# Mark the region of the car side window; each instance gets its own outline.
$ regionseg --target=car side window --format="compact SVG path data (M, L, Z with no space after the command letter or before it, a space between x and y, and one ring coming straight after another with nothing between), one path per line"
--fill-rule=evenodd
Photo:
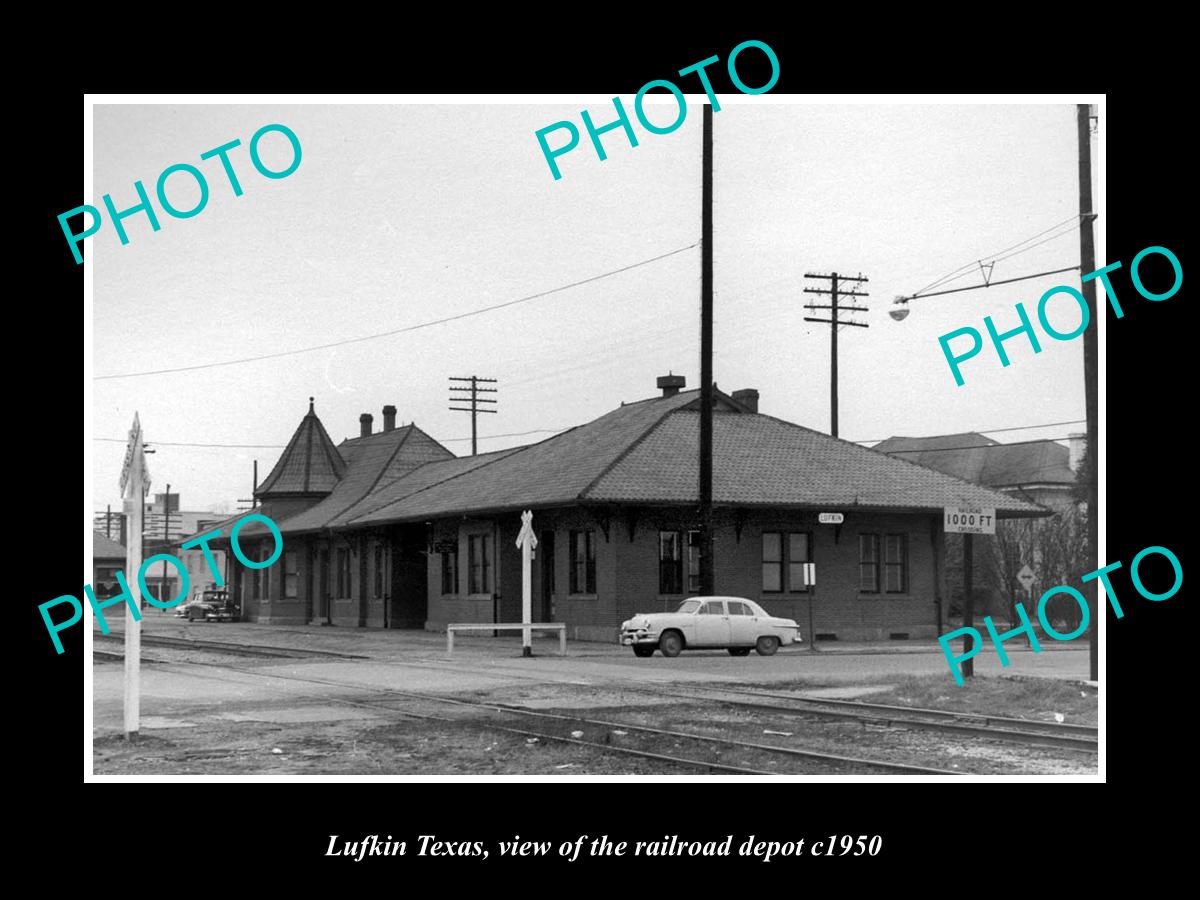
M723 605L720 601L709 601L702 606L700 610L700 614L705 615L724 615Z
M748 616L752 615L751 611L744 603L732 601L728 601L728 605L730 615Z

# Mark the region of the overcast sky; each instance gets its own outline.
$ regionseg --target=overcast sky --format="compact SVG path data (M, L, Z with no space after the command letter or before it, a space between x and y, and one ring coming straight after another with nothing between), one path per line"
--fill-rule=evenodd
M640 145L631 149L620 130L603 135L609 159L599 162L587 139L558 161L564 177L553 180L533 133L562 118L578 122L582 103L547 105L260 106L96 105L94 113L94 205L108 192L119 210L137 203L132 183L140 178L152 195L158 174L172 163L191 162L209 176L209 205L192 219L161 218L157 233L140 214L125 221L131 243L121 247L110 221L86 245L94 261L95 374L101 376L227 361L390 331L542 292L695 244L700 236L701 115L693 104L681 129L660 137L636 128ZM715 378L722 391L757 387L765 414L829 431L829 326L804 323L806 270L869 276L868 327L840 331L840 436L857 441L1032 425L1083 419L1082 341L1043 341L1037 356L1023 338L1007 342L1012 364L1003 369L990 349L964 365L965 386L956 387L937 336L992 315L1002 329L1017 325L1014 303L1024 301L1033 318L1040 293L1057 284L1078 285L1078 272L914 302L903 324L887 317L893 298L1059 224L1078 212L1075 112L1073 106L799 106L767 97L729 98L715 115ZM121 504L117 486L126 435L135 410L157 452L150 462L156 492L169 482L186 509L205 509L250 495L253 458L265 478L281 449L173 447L164 443L285 444L315 396L316 410L335 442L358 435L360 414L395 404L399 422L414 422L460 455L469 454L470 416L448 410L447 377L473 374L499 379L499 415L481 417L481 451L526 443L656 393L655 378L673 370L698 387L700 250L696 247L648 265L508 308L398 335L277 359L177 373L94 381L93 431L92 443L96 509ZM253 170L246 146L259 126L279 122L300 138L303 160L291 177L270 181ZM1078 263L1077 231L996 264L993 279L1007 278ZM245 194L235 198L217 160L200 162L201 153L236 138L243 142L230 155ZM290 158L286 140L276 133L261 143L267 165L281 169ZM184 174L168 182L171 201L186 210L197 195ZM995 435L1001 440L1064 436L1080 425ZM1075 327L1078 314L1066 303L1050 318L1064 331ZM597 124L610 120L602 102L588 103ZM674 102L652 118L668 122ZM486 436L542 430L522 437Z

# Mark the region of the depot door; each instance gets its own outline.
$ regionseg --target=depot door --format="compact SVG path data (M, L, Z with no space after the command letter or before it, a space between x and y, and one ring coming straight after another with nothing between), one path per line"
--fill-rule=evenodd
M320 576L318 598L318 604L316 612L316 618L328 621L330 613L330 554L328 549L322 549L319 554L320 560Z

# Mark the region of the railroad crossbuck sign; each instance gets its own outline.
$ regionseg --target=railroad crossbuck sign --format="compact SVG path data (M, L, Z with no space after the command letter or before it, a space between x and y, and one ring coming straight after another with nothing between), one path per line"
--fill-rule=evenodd
M986 534L995 534L995 508L946 506L944 510L944 530L948 533Z
M537 545L537 539L532 526L532 512L527 510L522 513L522 527L515 542L522 552L522 623L528 625L531 621L531 567L533 552ZM523 656L531 656L531 630L526 626L522 629L523 649Z
M149 472L143 454L143 440L138 412L135 412L135 417L128 436L127 446L119 482L120 493L124 498L132 474L136 457L141 467L143 487L143 497L148 493L150 482Z

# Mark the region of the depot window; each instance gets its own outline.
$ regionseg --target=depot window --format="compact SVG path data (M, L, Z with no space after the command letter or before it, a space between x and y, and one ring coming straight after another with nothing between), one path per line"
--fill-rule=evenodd
M879 553L880 535L872 533L864 533L859 535L860 552L860 591L866 593L879 593L880 573Z
M284 586L284 598L296 598L298 595L299 573L298 554L294 551L285 551L283 556Z
M468 536L468 544L469 594L482 594L490 592L491 576L490 553L490 535L484 534L477 534Z
M569 537L570 579L569 590L571 594L596 594L595 550L594 531L571 531Z
M906 593L908 589L907 578L907 543L905 534L889 534L885 536L884 577L885 593Z
M762 536L762 589L764 593L807 592L809 588L804 578L804 564L811 561L811 535L807 532L764 532Z

